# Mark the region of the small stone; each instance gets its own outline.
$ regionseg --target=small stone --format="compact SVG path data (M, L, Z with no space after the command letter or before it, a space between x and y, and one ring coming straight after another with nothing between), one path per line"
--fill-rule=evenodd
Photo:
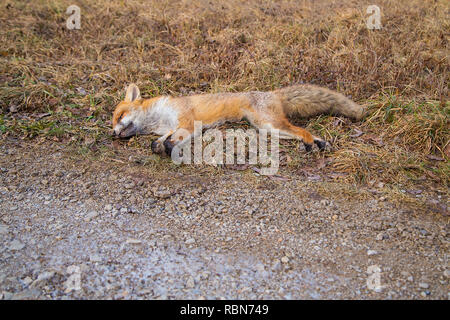
M289 258L286 256L285 256L281 258L281 262L285 264L289 262Z
M77 87L76 90L77 90L79 94L84 96L88 94L87 93L85 89L81 87Z
M383 232L379 233L376 237L376 240L379 241L381 241L386 239L389 237L384 233Z
M276 259L273 264L272 266L272 270L276 272L278 272L282 270L282 268L280 260Z
M21 281L27 286L33 282L33 280L28 276Z
M375 250L368 250L367 253L367 255L371 256L372 255L376 255L379 253Z
M154 192L154 196L158 198L163 199L169 198L172 194L169 190L163 190L161 191L156 191Z
M106 212L107 211L111 211L113 208L111 204L107 204L105 207Z
M90 261L93 262L101 262L102 260L101 256L97 254L94 254L90 255Z
M126 190L127 189L131 189L135 187L135 183L134 182L130 182L126 184L125 185Z
M86 216L84 220L87 222L88 222L95 218L99 215L98 212L94 211L90 211L92 212L89 212Z
M0 234L6 234L8 232L8 228L7 225L0 224Z
M129 238L131 239L127 239L126 242L128 244L141 244L142 242L141 240L135 239Z
M414 280L413 276L410 276L406 279L410 282L413 282Z
M450 277L450 270L448 269L446 269L443 273L444 276L448 278Z
M227 242L228 242L232 241L232 237L228 237L224 240Z
M427 289L429 288L429 284L428 283L420 282L419 285L420 288Z
M8 247L9 250L14 251L20 250L24 248L25 246L26 245L17 240L13 240Z
M257 270L255 271L261 272L265 271L265 268L263 264L259 263L260 264L257 264L255 268Z
M124 207L123 206L120 210L120 213L123 214L128 213L128 208Z
M184 242L189 245L190 244L194 244L195 243L195 239L193 238L189 238L191 239L188 239Z

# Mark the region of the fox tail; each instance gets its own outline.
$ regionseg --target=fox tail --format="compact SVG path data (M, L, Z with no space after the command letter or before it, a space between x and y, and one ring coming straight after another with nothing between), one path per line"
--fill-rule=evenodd
M331 90L313 85L304 85L297 85L276 90L273 92L278 96L282 102L283 108L285 112L288 116L297 115L304 117L308 117L320 114L329 114L342 115L359 121L364 115L364 108L341 94Z

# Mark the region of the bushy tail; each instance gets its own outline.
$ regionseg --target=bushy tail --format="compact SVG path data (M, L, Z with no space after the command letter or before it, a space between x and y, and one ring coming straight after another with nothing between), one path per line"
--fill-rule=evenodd
M302 117L308 117L325 113L345 116L356 120L360 120L364 113L364 108L337 92L324 88L313 85L297 85L276 90L273 92L281 99L285 113L289 116L292 115L298 115Z

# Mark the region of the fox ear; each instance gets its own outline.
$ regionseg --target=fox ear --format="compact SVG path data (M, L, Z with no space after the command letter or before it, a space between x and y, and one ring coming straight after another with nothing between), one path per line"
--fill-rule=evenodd
M134 84L130 84L127 88L126 92L125 101L128 102L132 102L137 99L140 98L140 91L138 87Z

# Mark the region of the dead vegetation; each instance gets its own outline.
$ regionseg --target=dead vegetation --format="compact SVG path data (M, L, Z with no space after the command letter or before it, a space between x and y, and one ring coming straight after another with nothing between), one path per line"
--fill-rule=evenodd
M324 175L330 179L368 185L383 184L397 186L411 184L423 184L447 192L450 179L449 157L450 150L448 86L449 80L449 6L447 1L376 1L382 12L382 30L367 30L366 23L368 1L341 1L202 1L84 1L77 4L81 7L81 30L69 30L65 27L66 9L73 1L40 1L3 1L0 8L1 39L0 62L0 140L12 135L30 139L52 139L92 154L112 154L117 160L123 148L131 148L148 159L144 164L172 169L171 162L150 157L149 138L139 137L127 142L112 141L108 134L112 109L122 96L125 84L136 82L145 96L164 94L181 95L201 92L267 90L301 82L317 84L340 91L369 108L368 116L360 123L352 123L346 119L324 116L298 122L332 142L332 149L324 153L305 154L298 151L296 142L282 142L282 163L286 170L306 176Z

